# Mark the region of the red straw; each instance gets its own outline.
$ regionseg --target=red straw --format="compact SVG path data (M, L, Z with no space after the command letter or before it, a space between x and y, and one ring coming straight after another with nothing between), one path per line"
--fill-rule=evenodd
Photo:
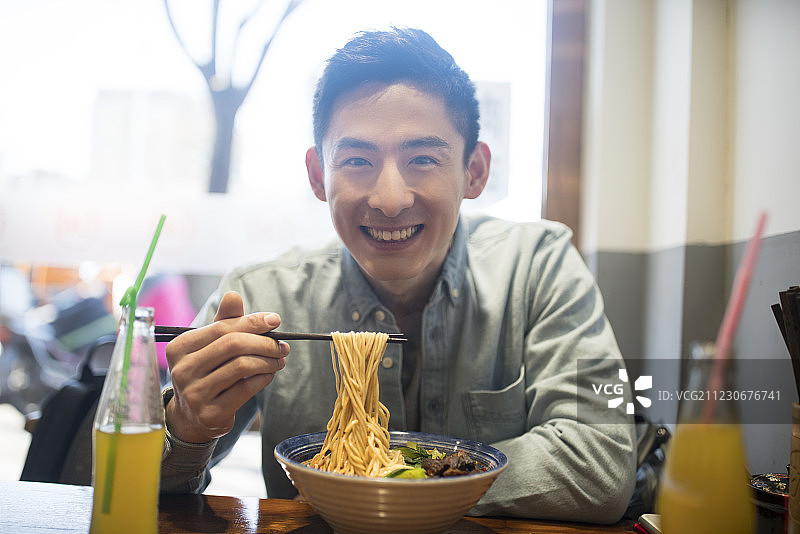
M725 314L717 336L715 360L709 383L709 390L716 391L722 387L725 368L730 355L730 348L741 314L760 248L762 235L766 222L767 216L765 212L761 212L757 224L756 231L749 241L742 261L737 272L730 299L726 308ZM709 401L706 405L705 414L705 422L710 422L713 417L714 409L714 403Z
M751 238L746 249L742 263L738 269L731 296L716 341L716 357L725 359L729 357L730 347L735 333L752 276L760 248L761 238L767 219L766 213L762 212L759 217L755 233Z

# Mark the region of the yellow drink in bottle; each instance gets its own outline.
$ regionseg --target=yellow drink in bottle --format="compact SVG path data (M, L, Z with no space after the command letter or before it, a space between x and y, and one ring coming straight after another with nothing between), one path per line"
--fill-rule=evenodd
M160 463L165 433L163 427L150 425L123 425L120 433L114 434L114 425L106 425L95 431L94 440L95 451L93 507L90 534L117 533L154 534L158 532L157 520L158 510ZM112 439L115 443L117 457L113 463L113 487L110 492L109 508L104 511L104 499L107 490L106 485L109 453L112 448Z
M713 533L730 534L749 534L753 531L754 509L751 500L746 463L739 426L735 424L718 423L714 424L697 423L693 424L678 424L672 439L662 475L657 507L657 511L662 515L662 529L665 534Z

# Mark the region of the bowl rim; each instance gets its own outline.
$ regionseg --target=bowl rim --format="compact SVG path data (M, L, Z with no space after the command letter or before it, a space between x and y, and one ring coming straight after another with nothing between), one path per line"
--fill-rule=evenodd
M494 478L507 468L508 462L507 456L501 451L489 445L469 439L437 434L412 431L390 431L390 441L404 441L425 442L425 438L456 443L456 447L463 444L468 453L471 448L482 449L481 453L494 457L499 464L485 471L459 476L418 479L377 477L370 477L358 475L347 475L319 470L292 459L281 451L290 440L302 440L310 441L318 438L321 445L327 433L325 430L297 435L284 439L275 446L274 453L276 460L286 468L287 463L293 468L323 476L337 477L343 480L377 483L406 484L410 485L421 484L432 484L443 485L458 484L488 477Z

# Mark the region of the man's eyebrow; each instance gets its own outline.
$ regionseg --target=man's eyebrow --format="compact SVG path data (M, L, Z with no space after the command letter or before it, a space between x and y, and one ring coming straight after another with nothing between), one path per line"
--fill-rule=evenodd
M379 150L376 144L361 139L350 137L343 137L335 142L333 148L332 146L334 152L341 150L354 149L374 151Z
M401 149L405 150L417 148L444 148L450 150L453 148L446 140L438 136L425 136L423 137L410 139L405 141L401 144Z

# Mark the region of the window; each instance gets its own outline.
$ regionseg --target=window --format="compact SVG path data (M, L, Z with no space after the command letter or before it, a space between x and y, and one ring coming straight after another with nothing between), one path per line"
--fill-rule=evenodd
M314 83L326 57L358 30L398 25L417 26L429 31L477 82L482 106L484 139L492 146L494 157L490 185L480 199L465 202L465 211L482 211L517 220L540 218L547 3L541 2L454 0L443 1L307 0L288 17L279 30L236 121L230 185L227 195L206 193L213 140L213 120L205 83L172 34L162 0L77 0L67 3L50 0L30 0L0 5L0 190L0 261L77 266L85 262L128 264L138 269L160 213L167 213L167 223L151 268L198 274L220 274L240 263L266 259L298 243L316 242L333 234L326 205L313 198L305 176L304 152L312 144L310 110ZM177 23L190 49L200 57L208 47L206 36L211 2L172 0ZM263 42L263 34L240 43L233 78L247 75ZM262 18L270 22L287 0L264 2Z

